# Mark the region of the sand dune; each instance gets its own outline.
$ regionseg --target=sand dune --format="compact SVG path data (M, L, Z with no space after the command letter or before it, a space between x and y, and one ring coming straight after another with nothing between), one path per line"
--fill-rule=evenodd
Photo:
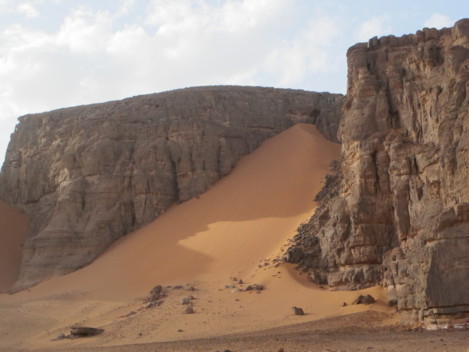
M0 296L0 313L5 318L0 326L0 340L10 340L10 345L30 348L111 345L141 342L163 341L213 336L234 332L252 331L350 313L372 308L361 306L342 307L343 302L351 302L360 293L336 292L314 286L287 264L276 266L271 259L278 255L282 246L294 233L297 226L311 215L315 206L312 200L321 187L331 161L339 156L339 146L326 140L313 126L301 124L295 126L266 142L255 152L242 160L232 173L199 198L174 206L150 225L120 240L89 266L74 273L45 282L30 290L10 296ZM50 339L74 323L105 327L106 331L101 337L88 340L66 340L51 343ZM148 309L143 308L143 299L156 284L194 286L196 291L175 290L170 287L163 306ZM181 298L189 294L195 295L194 306L196 314L182 315ZM385 294L378 288L365 290L381 300L372 309L387 311ZM266 286L262 292L240 292L246 285L255 283ZM300 318L291 314L292 305L302 306L308 314ZM14 334L6 335L9 328L23 326L27 321L29 328L28 334L17 329ZM14 314L20 308L23 314Z
M18 210L1 201L0 202L0 292L8 291L18 278L21 259L21 246L25 240L28 223L27 221L27 217Z

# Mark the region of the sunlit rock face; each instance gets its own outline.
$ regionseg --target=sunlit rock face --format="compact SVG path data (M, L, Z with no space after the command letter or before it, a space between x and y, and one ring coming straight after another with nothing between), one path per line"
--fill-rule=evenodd
M469 150L469 19L456 22L455 27L439 30L427 28L414 34L401 37L387 36L351 47L348 52L348 91L338 136L342 143L342 157L340 165L336 165L336 175L329 177L325 188L318 197L320 201L319 209L309 223L302 225L296 238L296 243L287 253L287 260L298 263L316 281L328 284L339 289L354 289L380 284L388 289L390 299L395 299L404 321L409 323L418 321L430 327L445 324L451 319L458 324L469 316Z
M229 173L240 158L256 149L262 141L277 134L298 122L315 123L321 132L335 141L343 100L343 95L267 88L221 86L193 88L131 98L120 101L64 109L21 117L11 140L0 177L0 198L23 209L30 217L29 237L25 242L20 277L15 289L27 287L37 283L45 278L70 272L89 263L105 250L113 241L155 219L173 203L185 201L202 193L218 180Z

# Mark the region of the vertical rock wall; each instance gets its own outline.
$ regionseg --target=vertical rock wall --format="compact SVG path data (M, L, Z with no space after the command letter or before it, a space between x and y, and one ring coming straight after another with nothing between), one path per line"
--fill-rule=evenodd
M299 264L316 281L326 283L340 289L355 289L380 284L388 289L390 299L396 299L404 321L409 323L419 321L428 326L446 324L450 319L469 320L469 130L469 20L465 19L456 23L454 27L440 30L427 29L399 38L392 36L371 39L368 43L355 45L348 50L348 92L339 133L342 144L342 159L335 176L330 176L325 189L319 196L319 209L309 223L300 226L295 245L287 252L286 260Z
M131 98L120 101L64 109L21 117L11 140L0 177L0 198L23 209L30 217L29 236L24 246L20 277L15 289L31 286L47 277L64 274L88 264L108 247L113 241L153 220L174 202L182 202L202 193L216 181L229 173L241 157L253 151L264 140L299 122L315 123L326 136L335 140L340 116L340 108L344 99L343 95L263 88L235 87L202 87Z

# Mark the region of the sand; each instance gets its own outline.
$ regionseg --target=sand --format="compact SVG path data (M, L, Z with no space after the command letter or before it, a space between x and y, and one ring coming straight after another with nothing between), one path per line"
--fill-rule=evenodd
M259 149L241 160L233 172L200 197L172 207L150 225L121 239L89 266L68 275L47 281L31 289L12 295L0 295L0 350L74 350L92 351L106 347L110 350L195 350L219 346L227 341L256 341L256 336L271 336L299 326L298 334L304 333L304 324L359 314L381 314L365 323L376 329L397 325L394 310L386 305L386 293L379 287L353 292L337 292L313 284L288 264L277 265L275 261L299 224L311 216L315 208L314 197L321 187L332 160L339 157L340 146L328 141L311 125L300 124L263 143ZM104 328L104 334L91 338L51 341L61 333L67 334L73 324ZM145 301L154 285L164 285L167 295L160 306L147 307ZM358 294L371 293L379 302L368 306L351 304ZM192 304L196 314L183 314L186 306L181 304L182 298L193 296ZM250 284L264 285L264 291L243 291ZM302 317L293 315L291 306L302 307L306 314Z
M21 259L21 247L26 237L28 222L25 214L1 201L0 202L0 292L5 292L9 290L18 278Z

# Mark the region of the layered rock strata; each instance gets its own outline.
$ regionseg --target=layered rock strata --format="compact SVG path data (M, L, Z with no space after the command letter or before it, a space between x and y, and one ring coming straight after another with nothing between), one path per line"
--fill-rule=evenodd
M324 134L335 141L343 95L263 88L233 87L202 87L131 98L120 101L64 109L21 117L11 140L0 177L0 198L23 209L30 217L29 235L24 245L20 276L15 289L28 287L50 276L64 274L88 264L107 248L113 241L153 220L175 202L185 201L202 193L215 182L230 172L240 158L256 149L261 142L298 122L315 123Z
M391 300L395 300L405 322L421 322L428 326L444 324L447 318L469 319L469 43L469 42L469 19L457 21L454 27L440 30L426 28L416 33L398 38L393 36L372 39L368 42L351 47L348 52L348 91L338 137L342 142L342 158L333 175L329 176L324 190L318 195L319 209L309 222L300 226L293 246L287 251L286 260L299 264L314 281L328 284L339 289L356 289L378 284L387 288Z

